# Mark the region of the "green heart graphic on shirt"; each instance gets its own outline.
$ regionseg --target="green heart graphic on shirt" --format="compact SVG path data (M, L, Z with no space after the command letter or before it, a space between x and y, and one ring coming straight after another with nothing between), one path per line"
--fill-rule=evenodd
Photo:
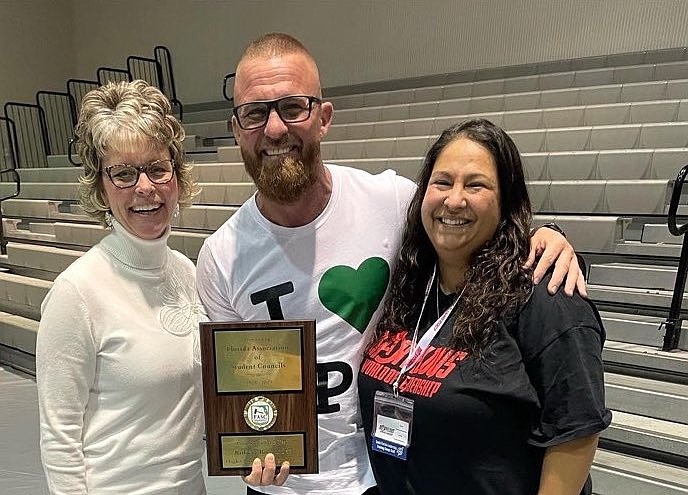
M326 308L339 316L363 334L384 295L389 279L390 271L388 263L384 259L377 257L372 257L362 262L358 269L340 265L330 268L323 274L318 287L319 299Z

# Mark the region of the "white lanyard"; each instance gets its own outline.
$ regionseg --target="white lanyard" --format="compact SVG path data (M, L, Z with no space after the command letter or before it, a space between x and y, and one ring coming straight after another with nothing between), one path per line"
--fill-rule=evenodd
M461 297L463 290L450 307L446 309L442 315L432 325L425 333L418 343L417 341L420 322L429 296L430 291L436 275L436 266L435 266L431 277L428 283L418 320L416 324L410 349L409 354L404 362L397 378L393 384L393 394L398 397L398 388L404 374L422 359L430 343L438 333L452 312Z

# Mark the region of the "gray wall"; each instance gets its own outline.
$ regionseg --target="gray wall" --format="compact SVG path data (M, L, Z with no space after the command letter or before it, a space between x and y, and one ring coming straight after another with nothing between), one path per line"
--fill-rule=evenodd
M72 60L65 60L75 77L94 78L97 66L124 66L127 54L151 56L155 44L166 44L172 51L178 95L185 104L221 100L220 83L224 74L232 71L245 44L262 33L273 30L286 31L299 37L311 50L319 63L324 86L334 86L514 64L688 45L688 0L312 0L237 0L215 1L164 0L64 0L57 2L26 0L15 8L43 19L65 19L55 6L73 5L72 36L76 50ZM32 82L45 76L51 85L60 46L70 44L68 36L62 33L54 45L42 45L47 54L42 59L52 70L15 65L18 80ZM43 31L36 34L46 39L52 28L41 20ZM22 43L18 50L38 50L38 46ZM29 5L51 6L48 14ZM25 40L29 37L26 27L21 29Z
M66 91L65 83L74 71L73 42L73 16L71 0L0 0L0 108L7 101L34 102L35 94L38 90Z

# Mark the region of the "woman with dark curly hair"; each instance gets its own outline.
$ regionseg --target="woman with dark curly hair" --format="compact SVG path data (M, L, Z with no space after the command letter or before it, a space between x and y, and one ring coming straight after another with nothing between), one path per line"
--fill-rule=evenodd
M389 291L374 338L365 352L358 379L363 421L372 465L381 494L568 494L591 493L589 471L599 434L611 421L611 412L605 408L601 352L605 334L595 306L578 295L548 294L545 283L533 285L530 271L523 268L529 249L531 210L519 152L507 134L489 121L477 118L446 129L429 151L419 178L419 187L409 206L407 222Z

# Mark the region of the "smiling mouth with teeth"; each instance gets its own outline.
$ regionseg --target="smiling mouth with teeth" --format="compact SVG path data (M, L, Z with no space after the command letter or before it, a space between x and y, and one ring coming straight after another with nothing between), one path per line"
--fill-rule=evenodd
M132 207L131 210L136 213L148 213L155 212L162 208L162 204L157 205L143 206Z
M289 152L292 148L290 145L289 147L285 147L272 149L268 149L264 150L264 153L269 156L274 156L284 154Z
M464 219L454 219L440 218L440 222L443 224L451 226L460 226L468 224L471 221Z

